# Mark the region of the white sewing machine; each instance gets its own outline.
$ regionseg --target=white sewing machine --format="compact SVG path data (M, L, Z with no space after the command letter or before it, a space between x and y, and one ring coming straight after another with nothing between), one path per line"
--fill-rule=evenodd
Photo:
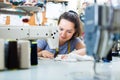
M58 30L56 26L55 27L51 26L33 26L35 27L31 26L33 27L29 26L22 26L24 27L18 26L4 26L6 25L2 26L1 24L0 29L0 38L4 39L21 40L19 39L27 40L31 40L42 39L40 38L46 39L51 49L55 49L58 48L58 43L59 41L58 38L59 40L58 35Z
M106 57L109 53L112 48L113 44L114 33L120 33L120 21L119 23L120 19L119 20L120 12L120 6L114 7L111 5L112 6L105 5L101 5L95 4L90 6L89 5L86 9L85 14L85 29L84 27L85 33L85 41L87 49L87 53L88 55L92 55L94 58L96 62L100 62L102 58Z
M2 40L1 39L6 40L17 40L17 41L21 40L29 40L27 41L31 40L42 39L46 39L50 48L53 49L57 49L58 51L59 41L59 36L58 27L56 26L21 26L5 25L0 25L0 44L1 50L0 49L1 54L0 55L1 59L0 64L1 64L0 66L0 70L6 69L5 68L5 64L4 57L5 59L4 55L5 57L4 48L4 44ZM31 16L33 14L30 12L37 12L37 11L39 8L32 6L34 7L28 6L19 6L15 8L19 9L23 11L14 11L14 10L12 11L8 9L9 7L10 9L11 5L3 3L0 3L0 14L6 14L19 15L23 15L21 16L27 15ZM17 42L21 44L19 45L23 47L19 47L22 49L21 53L22 57L20 57L21 64L20 65L24 64L23 65L22 68L29 68L30 66L30 47L29 42L27 42L25 41L25 45L26 43L27 45L28 46L24 45L24 42L24 41L21 42ZM28 47L27 48L27 49L24 48Z
M16 39L14 40L21 39L37 39L42 38L47 39L47 41L49 45L52 48L50 49L54 49L58 48L58 27L54 26L55 27L51 26L20 26L4 25L0 25L0 38L7 39ZM40 8L35 6L18 6L13 10L8 10L12 8L13 9L11 4L8 4L0 2L0 14L4 14L17 15L22 15L22 16L26 15L31 16L34 11L34 13L39 12L37 11L41 9Z

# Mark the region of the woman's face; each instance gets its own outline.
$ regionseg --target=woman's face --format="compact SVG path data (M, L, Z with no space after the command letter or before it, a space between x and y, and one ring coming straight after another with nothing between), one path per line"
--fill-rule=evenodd
M71 39L74 33L75 33L75 30L74 25L75 27L74 23L71 22L65 19L61 19L59 25L58 24L59 28L59 31L60 29L59 34L60 32L59 39L61 42L65 42Z

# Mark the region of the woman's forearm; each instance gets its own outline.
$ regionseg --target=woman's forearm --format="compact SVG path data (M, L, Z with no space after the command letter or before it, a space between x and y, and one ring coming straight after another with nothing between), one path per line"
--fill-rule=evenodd
M86 48L83 48L81 49L74 51L79 55L86 55Z

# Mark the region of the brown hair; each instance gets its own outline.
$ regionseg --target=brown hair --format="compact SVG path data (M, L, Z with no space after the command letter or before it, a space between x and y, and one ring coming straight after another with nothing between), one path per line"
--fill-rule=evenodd
M71 11L65 12L59 17L58 24L59 24L61 19L65 19L73 23L74 23L75 27L73 28L75 28L75 32L72 38L78 37L82 35L82 29L80 25L80 19L77 13L73 11L69 10Z

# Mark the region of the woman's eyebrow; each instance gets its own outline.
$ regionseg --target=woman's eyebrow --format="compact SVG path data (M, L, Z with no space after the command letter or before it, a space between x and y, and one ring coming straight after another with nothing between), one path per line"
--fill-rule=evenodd
M72 29L68 30L66 31L75 31Z

